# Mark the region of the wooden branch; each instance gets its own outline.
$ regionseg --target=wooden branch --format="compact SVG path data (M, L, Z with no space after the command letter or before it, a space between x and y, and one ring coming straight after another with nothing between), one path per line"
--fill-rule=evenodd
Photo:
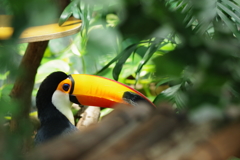
M114 136L114 140L110 139L105 142L101 144L97 147L92 149L93 154L89 154L85 157L81 159L83 160L107 159L121 160L124 159L129 159L133 155L137 154L142 153L147 149L156 143L166 138L170 135L172 131L181 126L180 124L181 120L174 116L176 115L171 111L164 107L162 109L156 110L152 113L150 118L145 122L140 123L136 126L129 127L125 127L127 133L125 135L121 132Z
M21 113L17 115L21 117L15 117L16 115L13 115L11 123L11 129L14 130L16 129L19 119L23 118L27 118L29 114L31 103L31 95L34 84L35 78L36 73L41 61L45 50L48 44L48 41L44 41L40 42L37 42L29 43L26 52L23 57L19 68L19 75L18 75L13 88L10 94L11 97L20 104L21 109L19 110Z
M100 115L100 107L88 106L84 106L80 111L79 116L81 116L81 117L76 126L77 128L81 130L84 129L89 126L93 124L96 124L98 122Z
M153 144L148 145L148 148L147 148L141 152L134 154L129 155L129 160L133 159L137 159L140 157L145 157L145 159L158 160L180 160L182 156L188 155L188 154L192 152L194 148L200 144L203 141L207 140L212 130L211 125L206 124L198 125L194 125L184 121L177 123L176 122L176 126L170 131L168 135L165 136L160 138ZM205 160L205 156L203 159Z
M202 159L207 160L225 160L232 156L238 156L240 149L240 141L239 137L240 133L240 121L216 130L216 126L213 127L216 122L210 122L203 124L192 124L187 121L186 117L177 115L169 109L165 109L163 106L152 112L150 108L144 104L142 104L138 107L122 107L122 106L114 111L99 124L92 126L81 132L73 134L69 136L61 137L50 142L37 147L27 157L27 159L76 160L90 160L109 159L120 160L124 159L133 160L194 160Z
M228 159L232 156L236 156L239 157L240 155L240 137L239 139L240 131L240 124L239 122L230 125L226 127L210 137L208 140L202 143L198 146L187 156L186 155L181 159L188 160L201 160L201 157L206 157L203 159L208 160L224 160Z

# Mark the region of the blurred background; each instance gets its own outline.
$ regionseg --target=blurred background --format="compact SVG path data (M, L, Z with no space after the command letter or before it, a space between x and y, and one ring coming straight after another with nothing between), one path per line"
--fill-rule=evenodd
M185 113L192 123L200 123L210 120L219 120L239 118L240 70L240 47L239 43L240 37L239 29L240 21L240 0L204 0L200 1L192 0L150 0L146 1L138 0L74 0L70 1L66 0L0 0L0 15L12 15L10 26L14 29L12 36L7 39L0 39L0 109L1 155L7 159L16 159L16 153L20 154L21 150L18 144L24 136L30 137L33 126L19 121L22 130L17 133L13 133L7 129L9 119L15 114L21 114L21 105L17 102L12 100L9 95L14 85L16 78L20 73L19 66L27 47L28 43L19 43L19 37L25 28L53 23L61 25L71 16L82 20L81 30L76 34L61 38L50 40L44 54L37 72L31 98L32 102L30 110L35 112L35 98L39 85L48 74L60 70L69 74L75 73L94 74L113 79L128 85L140 91L158 106L162 102L168 102L177 114ZM105 116L111 110L105 109L101 111ZM0 28L4 27L4 21L0 18Z

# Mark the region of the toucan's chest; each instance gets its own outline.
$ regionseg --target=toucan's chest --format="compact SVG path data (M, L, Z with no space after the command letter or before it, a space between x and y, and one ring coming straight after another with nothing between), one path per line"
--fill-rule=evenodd
M78 130L65 116L58 111L54 109L54 112L48 110L48 112L44 112L49 114L47 115L40 115L39 120L40 118L41 125L35 137L35 143L38 144L39 144L54 138L58 136L66 134L71 133Z
M43 124L38 131L36 136L35 139L36 144L42 143L49 140L54 138L60 135L62 135L74 132L75 131L77 131L77 128L68 121L60 121L62 120L57 121L53 120L55 121L52 121L47 124Z

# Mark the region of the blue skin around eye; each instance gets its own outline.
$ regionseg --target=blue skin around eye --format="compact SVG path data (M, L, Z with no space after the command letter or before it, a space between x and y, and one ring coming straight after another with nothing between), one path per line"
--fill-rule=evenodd
M63 90L68 91L70 87L70 85L68 84L64 84L63 86Z

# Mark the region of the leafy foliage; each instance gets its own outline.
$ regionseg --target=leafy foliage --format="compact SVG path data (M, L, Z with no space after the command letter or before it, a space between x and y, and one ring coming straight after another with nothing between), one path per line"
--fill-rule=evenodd
M233 82L237 84L236 74L232 75L232 65L238 63L236 54L238 49L237 45L239 38L238 28L240 20L239 17L239 1L217 1L209 1L205 0L200 2L192 0L148 1L119 1L106 5L108 1L103 1L100 7L91 2L75 0L69 6L78 3L78 12L83 18L84 14L83 11L87 11L90 5L92 10L90 10L98 16L92 16L89 20L82 18L83 25L94 29L94 26L99 25L108 28L107 23L106 15L113 14L120 18L120 23L117 28L109 27L113 30L118 30L121 34L116 36L118 43L114 51L116 56L100 69L96 72L100 74L110 67L114 66L112 72L114 79L118 80L121 73L128 60L136 54L140 55L142 58L135 70L135 74L131 73L135 80L135 83L142 78L147 76L140 77L143 66L154 62L156 68L148 72L149 82L157 82L157 87L167 84L171 87L155 98L155 102L169 100L176 104L179 108L186 108L188 105L191 109L202 105L202 103L207 103L218 106L223 106L227 105L222 99L224 94L229 91L233 94L231 87ZM170 44L177 44L176 49L172 48L164 51L164 47ZM236 101L236 91L227 102ZM113 6L117 4L125 7L124 13L118 8ZM68 15L73 13L73 10L69 10ZM91 39L88 39L86 43L88 45ZM62 16L68 11L67 7Z
M69 37L64 40L55 40L51 42L39 71L36 81L38 83L49 73L56 70L62 70L68 72L96 74L131 84L155 83L157 88L167 84L170 87L180 86L177 90L173 89L172 96L164 96L164 92L157 96L155 102L167 100L171 99L179 107L200 105L201 100L194 102L187 102L193 98L190 98L189 91L199 93L195 96L200 98L202 94L210 96L209 103L213 103L219 106L221 95L215 93L221 93L223 88L230 88L232 83L236 86L237 68L233 69L232 65L237 66L238 35L239 17L239 1L209 1L199 2L191 0L149 1L116 1L112 2L105 0L100 2L79 0L73 0L65 9L59 19L59 26L71 16L82 19L83 23L82 29L79 35ZM68 44L61 50L57 51L53 48L60 48L55 44L60 42ZM230 91L234 95L232 100L237 102L238 93ZM149 90L149 86L145 85L144 90ZM177 96L180 91L182 99ZM150 91L146 91L151 98ZM133 80L128 78L133 76Z
M117 80L139 89L157 104L164 101L172 102L180 110L188 110L193 111L204 106L208 108L217 108L222 111L233 105L239 104L240 88L239 48L240 0L205 0L201 1L191 0L150 0L146 1L140 0L119 0L113 1L105 0L97 1L73 0L60 15L59 25L62 25L71 15L82 20L82 30L76 35L50 41L37 75L35 89L32 94L34 98L38 87L44 77L53 71L60 70L70 73L79 73L96 74ZM23 29L29 26L50 22L56 15L56 11L48 1L25 1L5 0L0 4L0 10L16 16L12 24L15 29L14 38L6 42L0 41L0 99L0 106L11 106L1 108L1 122L4 123L4 116L16 111L16 104L10 102L8 95L12 86L20 59L24 52L26 44L16 44L15 41ZM149 84L154 84L154 89L149 88ZM102 114L109 113L106 109ZM13 149L11 155L15 154Z

